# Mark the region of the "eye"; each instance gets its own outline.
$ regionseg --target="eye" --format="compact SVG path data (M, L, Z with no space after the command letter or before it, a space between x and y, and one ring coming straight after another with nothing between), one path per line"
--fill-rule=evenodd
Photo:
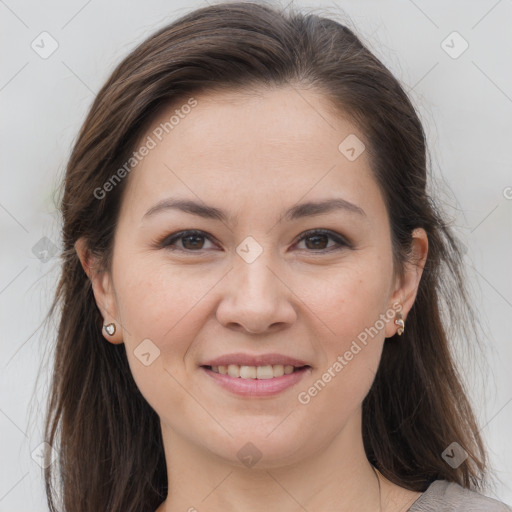
M181 250L195 252L205 249L204 245L205 239L210 241L210 237L204 232L196 230L180 231L172 235L163 241L162 246L163 246L172 250ZM181 247L176 245L176 241L181 242Z
M351 246L345 238L338 234L329 230L321 229L315 229L303 233L298 240L296 246L304 241L307 252L329 252ZM170 250L177 250L187 252L199 252L212 247L205 247L205 241L213 245L211 236L200 230L187 230L175 233L170 236L165 238L159 245ZM333 240L335 243L329 246L329 239Z
M316 229L305 232L301 235L297 243L304 241L307 249L311 249L315 252L329 252L351 246L344 238L336 233L329 230L320 229ZM329 238L335 242L335 244L330 246L328 244L328 240Z

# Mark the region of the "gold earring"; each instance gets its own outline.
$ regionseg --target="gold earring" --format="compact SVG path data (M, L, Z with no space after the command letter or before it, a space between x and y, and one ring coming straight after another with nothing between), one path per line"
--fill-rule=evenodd
M103 326L107 334L110 336L114 335L116 331L116 328L115 323L111 323Z
M398 326L397 333L400 337L402 335L405 329L405 325L403 317L403 314L400 312L396 312L396 317L394 323Z

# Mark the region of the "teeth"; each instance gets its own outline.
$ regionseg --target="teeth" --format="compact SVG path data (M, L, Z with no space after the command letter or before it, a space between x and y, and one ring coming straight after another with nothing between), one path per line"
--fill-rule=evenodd
M266 366L258 366L257 368L253 367L243 367L246 368L255 368L256 370L255 374L256 373L255 377L258 379L269 379L274 377L274 373L273 368L270 364ZM254 375L250 377L254 378ZM242 377L242 372L241 375Z
M277 365L253 366L243 366L232 364L228 365L211 366L212 371L237 378L239 377L245 379L268 379L293 373L294 369L294 365Z
M240 378L247 379L255 379L257 376L257 370L259 370L260 369L252 366L240 366L240 370L239 375L240 373Z
M229 376L234 377L240 377L240 366L236 365L229 365L227 369L227 372Z

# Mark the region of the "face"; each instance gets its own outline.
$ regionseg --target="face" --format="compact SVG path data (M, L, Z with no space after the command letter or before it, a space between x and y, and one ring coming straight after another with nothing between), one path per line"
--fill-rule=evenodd
M263 456L259 466L292 463L327 446L359 411L377 370L385 338L395 334L394 315L400 301L405 315L412 303L419 277L415 274L398 281L394 273L388 217L381 191L372 175L366 150L354 159L360 149L353 141L366 141L363 133L332 109L320 93L283 88L251 94L237 91L196 95L193 108L174 107L163 112L140 142L147 143L150 136L155 145L130 173L117 226L111 272L93 281L94 293L106 323L117 322L118 332L110 342L124 342L132 374L142 394L160 417L163 429L195 448L238 465L242 463L239 452L250 441ZM178 110L168 134L160 128ZM349 148L340 143L350 136Z

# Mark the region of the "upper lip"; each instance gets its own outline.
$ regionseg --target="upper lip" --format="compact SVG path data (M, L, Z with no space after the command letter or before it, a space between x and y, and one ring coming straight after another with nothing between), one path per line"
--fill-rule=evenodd
M252 355L241 353L235 353L231 354L226 354L201 364L201 366L227 366L230 364L234 364L242 366L255 366L278 365L291 365L295 367L310 366L305 362L292 357L287 356L275 353L256 355Z

